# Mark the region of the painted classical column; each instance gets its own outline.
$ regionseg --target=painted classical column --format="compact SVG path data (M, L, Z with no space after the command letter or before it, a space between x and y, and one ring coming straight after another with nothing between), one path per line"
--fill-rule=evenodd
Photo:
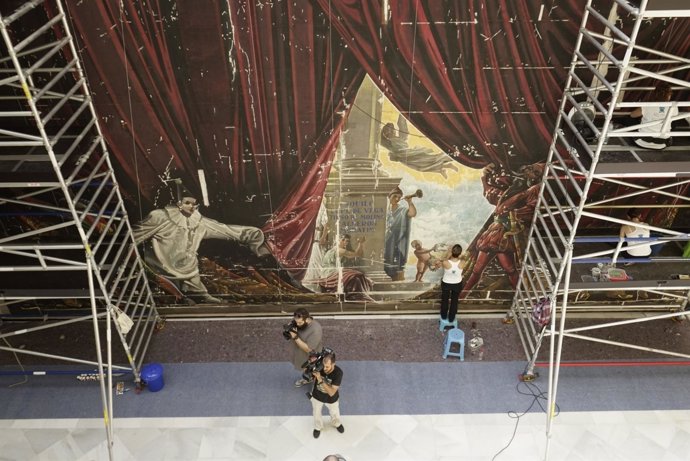
M390 280L383 271L383 254L386 219L387 193L400 183L401 178L391 177L384 171L380 169L377 157L378 149L378 139L381 128L382 99L379 89L367 78L363 83L354 102L356 106L350 112L344 132L342 136L338 154L331 173L325 196L331 232L351 235L353 248L360 237L366 238L364 255L359 268L375 281Z

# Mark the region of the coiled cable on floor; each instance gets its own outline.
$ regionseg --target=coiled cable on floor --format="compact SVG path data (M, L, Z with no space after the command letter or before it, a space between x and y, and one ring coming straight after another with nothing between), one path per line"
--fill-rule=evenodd
M542 412L546 413L546 403L548 399L547 393L542 391L535 383L531 382L519 381L516 386L516 390L518 394L530 396L532 397L532 401L524 412L520 413L513 411L509 411L507 414L509 418L513 418L516 420L513 432L510 439L507 444L492 457L492 461L493 461L503 452L509 448L515 437L521 417L530 412L531 409L537 404L540 408ZM555 403L554 416L557 416L560 412L559 406Z

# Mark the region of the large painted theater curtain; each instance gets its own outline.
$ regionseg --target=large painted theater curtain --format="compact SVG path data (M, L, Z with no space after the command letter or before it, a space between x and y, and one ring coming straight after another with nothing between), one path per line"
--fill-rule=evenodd
M262 227L277 259L287 268L303 267L307 259L315 220L343 120L365 73L330 25L329 18L308 0L296 0L265 5L248 1L203 0L128 2L110 1L78 2L69 5L98 112L102 118L103 131L120 170L125 172L122 182L132 201L139 204L140 217L155 207L167 204L165 180L180 178L188 189L201 198L201 185L197 171L203 169L211 205L203 213L226 222Z
M144 2L105 1L67 2L103 129L121 172L120 179L132 202L139 205L139 216L168 202L160 196L166 179L181 178L189 189L200 195L199 169L206 175L210 205L203 213L225 222L262 227L278 261L297 274L307 261L315 220L342 124L365 72L399 110L438 146L468 167L481 168L493 162L515 172L520 166L545 159L552 133L553 123L585 0L553 0L548 8L530 0L390 1L390 19L383 21L382 0L296 0L266 3L243 0L155 0Z
M339 127L366 71L396 107L435 143L465 165L478 169L492 162L511 169L544 158L545 149L535 149L535 142L547 144L566 66L576 32L553 20L537 23L539 8L528 1L493 0L495 8L484 7L484 2L390 2L390 21L382 25L382 3L378 0L298 0L267 5L239 0L123 2L77 2L69 7L80 40L98 112L103 116L104 132L120 167L126 172L126 187L142 215L155 206L163 180L179 177L199 196L198 169L205 172L211 205L205 213L223 221L262 227L280 263L298 273L307 261L316 214L330 168ZM578 1L562 0L554 15L580 14L581 8L572 11L564 7ZM526 61L532 68L519 66Z

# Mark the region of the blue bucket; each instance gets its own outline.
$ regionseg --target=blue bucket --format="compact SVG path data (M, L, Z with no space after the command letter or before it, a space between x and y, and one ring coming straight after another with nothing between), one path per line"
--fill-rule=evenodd
M161 364L156 363L152 363L143 366L141 370L141 379L151 392L155 392L160 391L164 387L163 372L163 368Z

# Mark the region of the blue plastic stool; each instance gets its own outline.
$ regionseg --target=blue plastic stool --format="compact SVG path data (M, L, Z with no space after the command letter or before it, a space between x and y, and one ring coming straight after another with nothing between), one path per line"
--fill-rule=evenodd
M456 328L458 327L458 323L457 318L452 322L448 322L448 321L441 318L439 320L439 331L443 332L444 331L446 327L451 326L452 328Z
M461 361L464 361L464 332L458 328L454 328L449 330L445 338L444 343L444 349L443 358L445 359L449 356L454 356L459 357ZM451 346L455 343L459 344L459 352L451 352Z

